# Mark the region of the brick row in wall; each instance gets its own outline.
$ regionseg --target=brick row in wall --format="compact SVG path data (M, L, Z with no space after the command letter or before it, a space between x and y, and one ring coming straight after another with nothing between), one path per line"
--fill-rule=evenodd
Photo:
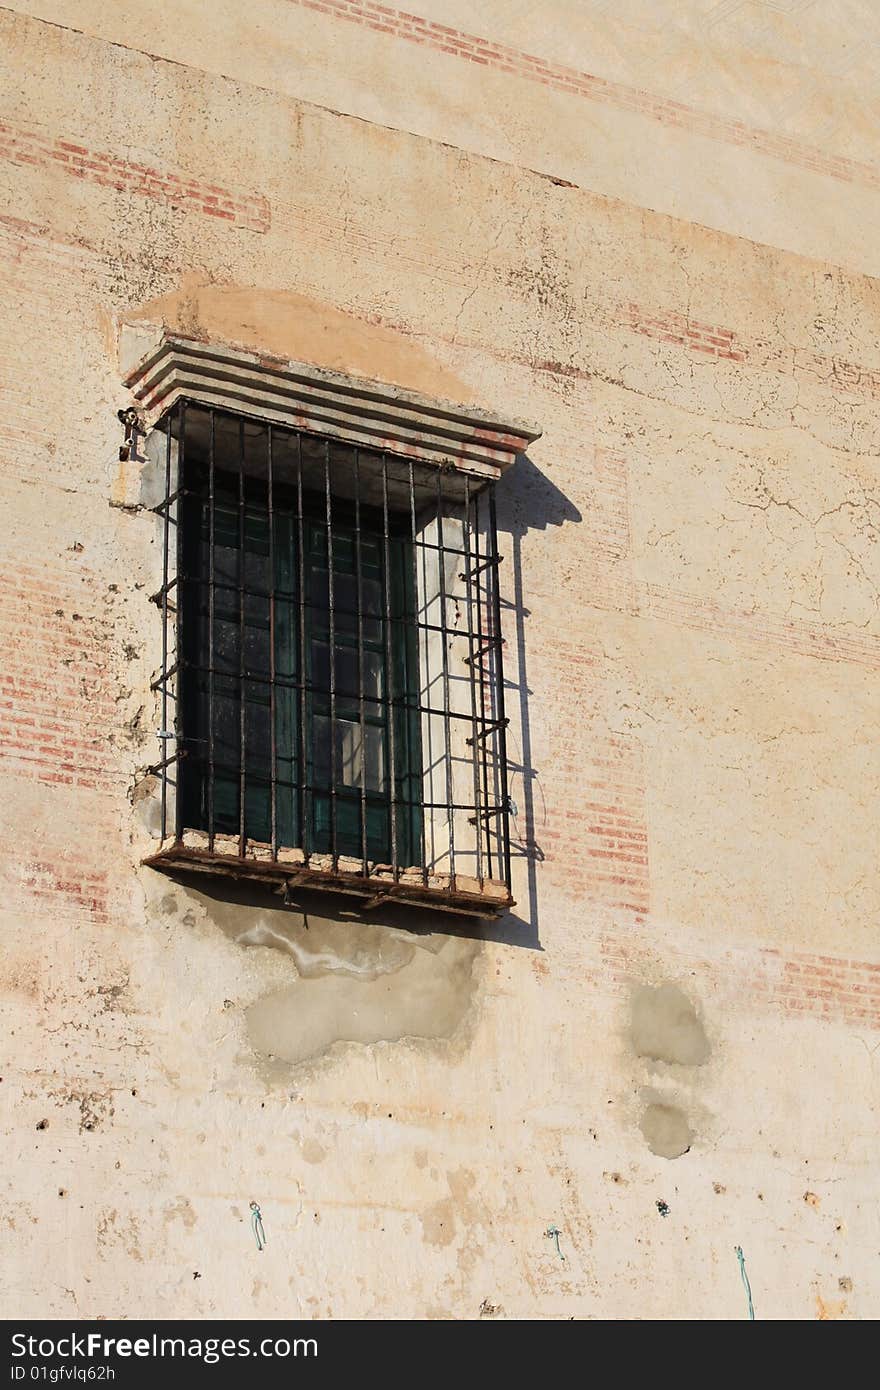
M86 869L80 864L57 863L40 861L27 861L20 866L19 895L31 906L48 909L54 918L60 914L71 920L86 920L99 924L110 921L110 887L108 875L104 872Z
M46 577L45 571L18 564L0 578L0 636L4 657L0 680L0 739L4 748L3 773L52 785L106 791L121 786L108 743L117 713L104 671L106 634L99 620L78 613L61 576Z
M93 471L102 466L84 417L90 412L76 409L72 396L80 390L83 378L78 374L53 374L51 389L52 400L66 419L63 445L54 422L56 410L47 410L46 392L34 388L33 343L46 342L61 352L60 334L86 354L83 336L73 324L94 320L94 307L86 302L91 286L104 283L105 271L99 256L37 224L9 216L0 216L0 278L3 284L3 300L0 309L0 472L30 484L50 482L67 487L71 485L71 456L93 460ZM77 487L83 488L87 479L81 463L77 471Z
M760 370L776 373L864 400L880 401L880 368L850 362L839 357L781 344L777 350L766 338L750 340L728 328L694 320L668 309L657 309L633 303L620 303L599 311L595 318L609 328L626 330L699 356L703 359L750 364Z
M620 306L616 318L617 325L649 338L679 346L706 357L742 362L746 360L747 354L732 330L703 323L671 311L654 313L635 303Z
M750 342L726 326L693 319L667 307L624 301L596 306L590 316L596 325L626 331L684 351L704 361L749 363L863 399L880 400L880 369L804 349L794 349L786 345L768 359L766 340ZM262 196L236 194L227 189L96 151L60 138L55 139L0 123L0 156L17 163L65 168L71 176L164 201L170 206L193 210L260 232L268 230L270 219L269 203ZM404 257L410 268L440 279L456 289L468 282L464 267L443 247L426 248L420 243L412 245ZM391 235L377 243L375 231L357 233L346 219L326 226L326 240L334 241L343 234L354 254L381 262L400 262L401 250ZM47 229L13 218L0 218L2 237L1 255L19 258L27 241L47 240ZM80 259L88 252L52 233L55 258ZM295 222L307 219L310 237L315 234L314 216L291 206L284 213Z
M645 807L645 776L642 748L636 737L610 733L591 717L590 704L601 677L603 657L583 643L555 640L542 647L540 658L542 707L546 707L551 730L549 753L542 761L540 784L544 813L536 828L536 840L543 855L546 877L571 897L642 921L650 907L648 841Z
M864 399L880 400L880 369L786 345L768 360L766 340L751 343L728 327L694 319L666 307L622 301L594 307L589 316L595 325L628 332L686 351L700 360L752 364ZM84 147L68 148L71 142L34 135L0 123L0 156L22 163L60 165L79 177L163 200L173 206L193 209L257 231L267 231L271 219L266 198L231 193L187 178L150 169L148 178L142 171L148 167L105 155L89 156ZM377 240L377 231L358 232L348 219L331 219L323 227L326 240L335 244L343 236L352 254L384 264L404 260L410 269L442 281L456 290L467 283L466 270L445 247L414 242L404 253L392 235ZM28 244L51 243L55 261L80 261L95 254L45 228L8 216L0 218L0 257L19 260ZM317 233L313 214L291 206L285 209L286 220L303 225L311 237ZM589 378L589 372L552 363L536 364L529 358L527 366Z
M600 447L594 450L590 477L594 490L590 505L584 516L582 535L579 539L583 548L584 564L579 578L584 598L592 606L623 612L636 612L637 603L632 567L628 466L623 454Z
M796 348L792 355L791 370L796 379L824 385L833 391L872 401L880 400L880 369L849 362L837 356L829 356Z
M266 232L271 222L268 201L260 195L236 193L225 187L206 183L187 175L173 172L91 148L64 138L45 135L0 122L0 157L16 164L58 169L70 177L128 194L134 194L160 202L172 208L195 212L256 232Z
M828 153L795 138L744 124L738 120L721 116L625 84L603 79L572 67L546 60L518 49L368 0L291 0L297 5L453 57L473 65L521 77L553 89L621 110L634 112L662 125L676 128L728 145L740 147L838 181L880 189L880 169L876 165Z
M791 1019L810 1018L873 1030L880 1030L880 962L770 948L737 947L710 954L697 952L680 956L679 974L699 979L706 1006L710 1008L714 999L722 1008L735 1001L738 1006ZM661 974L657 949L643 939L608 934L602 940L601 953L618 988L623 989L636 980L670 978L668 951L663 946Z
M714 310L707 305L697 319L663 304L640 303L629 299L599 298L584 309L584 327L626 333L660 343L667 351L687 353L693 360L726 367L743 363L759 371L784 375L863 399L880 400L880 369L790 345L777 336L747 337L726 324L707 321ZM463 263L453 246L437 237L407 236L403 227L394 235L366 222L359 225L357 217L335 216L330 209L302 209L291 201L276 211L292 234L320 240L368 264L393 271L403 265L410 275L421 275L435 284L442 283L455 292L479 290L486 277L486 266ZM561 383L585 384L591 380L590 363L582 366L512 352L493 343L469 341L460 329L444 338L434 324L432 334L459 350L468 345L536 372L544 372ZM414 325L368 315L365 320L405 335L414 332ZM505 293L531 294L528 274L505 279Z
M852 1025L880 1029L880 963L804 953L785 955L767 950L764 954L766 964L765 989L768 1004L791 1016L806 1015L845 1022Z
M771 648L778 652L786 652L832 662L846 662L874 670L880 669L880 636L848 636L806 619L791 620L749 611L738 610L699 596L674 592L648 583L643 589L642 614L670 621L681 626Z

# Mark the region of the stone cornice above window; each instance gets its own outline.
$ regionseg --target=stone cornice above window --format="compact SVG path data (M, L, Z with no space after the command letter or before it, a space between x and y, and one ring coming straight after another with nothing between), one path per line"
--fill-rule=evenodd
M374 449L418 458L487 480L497 479L542 431L527 423L361 378L307 364L168 334L146 352L124 379L150 427L181 397Z

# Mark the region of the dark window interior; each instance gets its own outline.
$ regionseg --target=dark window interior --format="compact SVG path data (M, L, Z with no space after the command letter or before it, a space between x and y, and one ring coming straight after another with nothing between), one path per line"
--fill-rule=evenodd
M217 445L212 417L211 464L205 439L196 435L185 440L180 540L182 758L179 775L184 825L265 843L380 862L392 861L392 804L397 864L420 865L421 832L421 762L415 613L410 519L351 498L351 481L332 494L332 471L352 468L343 455L314 473L321 486L292 486L248 469L242 428L240 468Z

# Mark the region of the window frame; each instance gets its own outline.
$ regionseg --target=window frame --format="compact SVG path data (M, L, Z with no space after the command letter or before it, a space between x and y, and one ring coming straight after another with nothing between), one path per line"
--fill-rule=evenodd
M163 574L154 598L162 612L162 650L158 674L150 684L158 699L162 757L149 770L155 780L159 848L143 862L171 873L183 868L267 880L285 891L305 886L353 893L368 906L392 898L489 918L512 907L502 651L494 484L540 431L529 424L321 368L123 324L123 351L134 364L125 380L142 411L119 412L126 428L126 456L138 457L138 433L145 433L145 454L165 483L156 487ZM445 852L434 841L420 871L409 866L360 865L341 856L303 855L301 849L238 841L234 836L209 836L182 823L176 790L182 750L178 655L183 634L176 590L180 566L182 489L178 485L178 426L190 408L213 411L327 446L329 440L381 456L384 467L414 470L429 474L438 499L434 545L413 532L422 558L432 550L451 562L450 587L467 579L468 632L452 632L443 613L442 562L439 627L444 684L469 691L473 706L468 714L444 700L442 709L423 710L430 699L421 688L418 698L424 740L427 716L473 723L466 756L457 759L474 767L474 804L459 805L459 778L445 807L449 824ZM460 841L475 832L477 843L487 832L483 868L459 863ZM452 495L460 512L458 536L444 538L444 499ZM421 670L427 641L421 642L426 606L421 593L418 598L419 682L428 687ZM435 838L441 791L425 794L426 822L431 811L431 836ZM448 680L448 637L458 643L454 679ZM470 623L471 583L480 595L475 603L479 632ZM473 548L467 527L473 505Z
M186 650L181 673L182 741L186 759L181 766L183 818L187 828L231 834L241 825L240 768L215 756L210 729L226 703L264 706L275 731L276 750L266 749L267 773L253 771L253 751L245 766L245 831L256 822L271 826L273 765L291 763L290 807L275 797L276 831L244 838L300 846L306 855L332 852L335 827L339 856L390 860L390 776L398 788L397 831L401 864L420 867L417 849L421 808L401 792L415 777L414 766L420 756L417 724L406 710L394 710L380 690L411 691L416 635L407 620L413 606L406 536L394 527L387 558L381 552L381 520L374 514L356 518L353 508L337 503L332 530L335 584L352 575L359 596L370 577L378 586L391 622L390 641L384 642L384 621L374 602L368 615L336 604L335 651L354 652L359 671L352 690L336 688L334 715L329 685L316 674L316 647L330 651L329 634L319 623L329 594L326 533L320 514L320 498L304 498L300 528L292 489L275 485L270 536L268 498L247 478L244 512L235 494L239 481L229 470L215 467L212 502L209 474L197 463L198 473L185 480L182 506L183 562L190 582L181 591ZM239 625L233 606L243 579L246 599L263 596L247 586L248 554L265 557L266 605L262 621L246 613L240 639L257 629L266 633L267 654L262 665L241 674L216 670L217 656L209 634L222 624ZM366 747L368 729L381 730L381 786L347 784L338 775L334 789L316 773L319 757L318 720L334 726L360 724L362 749ZM211 549L236 553L235 572L219 583L212 580ZM373 700L364 678L367 655L378 657L381 680ZM270 678L285 645L289 647L289 685L278 686ZM346 828L342 807L357 798L359 810L355 843ZM369 812L386 819L383 842L371 837ZM300 657L304 657L304 705L296 699ZM287 609L287 642L279 642L279 608ZM396 767L391 768L389 721L395 718ZM267 805L263 817L252 806L260 792ZM303 602L298 602L296 587L300 573L305 587ZM342 561L345 540L353 553L349 566ZM372 565L362 555L371 549L378 556ZM386 559L392 572L386 598ZM234 805L226 812L217 803L231 799ZM302 572L297 561L300 543L303 549ZM218 679L231 690L217 693ZM340 619L356 619L355 631ZM354 570L360 553L360 583Z

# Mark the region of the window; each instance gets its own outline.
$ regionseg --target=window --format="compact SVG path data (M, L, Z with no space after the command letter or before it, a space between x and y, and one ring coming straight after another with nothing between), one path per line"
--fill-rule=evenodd
M343 437L182 396L157 419L148 447L164 473L164 494L158 506L163 576L156 599L163 613L162 664L154 685L160 699L164 755L153 770L160 783L162 845L148 863L268 878L290 889L305 886L347 891L373 902L395 897L491 916L511 903L502 639L492 468L473 469L427 458L417 437L405 452Z
M408 517L388 508L374 496L383 465L343 446L192 408L187 413L184 473L181 712L186 759L181 768L182 816L187 827L334 856L407 866L421 863L421 754L414 560ZM271 494L267 461L272 444Z

